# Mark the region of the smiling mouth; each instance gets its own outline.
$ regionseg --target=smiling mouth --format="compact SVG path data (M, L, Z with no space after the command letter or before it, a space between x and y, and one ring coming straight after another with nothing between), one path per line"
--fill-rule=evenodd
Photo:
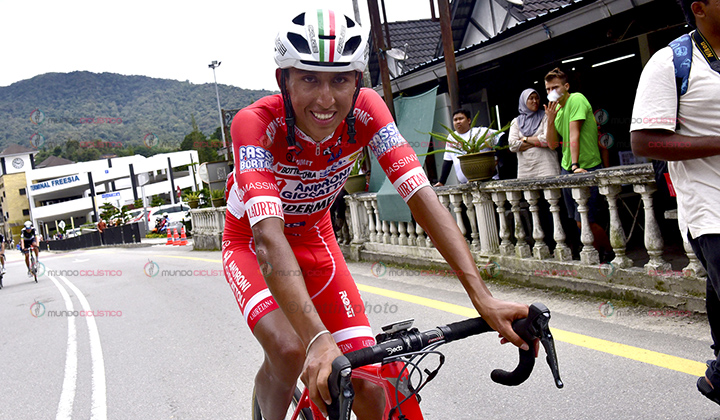
M334 112L326 113L318 113L311 111L311 114L316 118L321 121L330 120L335 114Z

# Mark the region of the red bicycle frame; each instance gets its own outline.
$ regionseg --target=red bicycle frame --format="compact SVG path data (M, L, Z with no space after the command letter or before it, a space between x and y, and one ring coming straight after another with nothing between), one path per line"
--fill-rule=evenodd
M398 389L393 382L394 381L402 383L409 380L406 369L400 380L399 378L405 364L401 362L392 362L384 365L376 365L362 366L352 370L352 378L362 379L382 387L385 395L385 406L383 419L387 419L390 414L390 410L397 405L396 391L400 402L409 396L402 393L403 387L407 393L408 383ZM293 413L291 420L297 420L299 414L302 409L311 408L314 420L319 420L324 418L319 410L311 400L307 389L305 389L296 408ZM401 404L402 413L408 418L415 420L424 420L416 395L412 395L409 399ZM393 420L399 420L399 411L395 409L391 418Z

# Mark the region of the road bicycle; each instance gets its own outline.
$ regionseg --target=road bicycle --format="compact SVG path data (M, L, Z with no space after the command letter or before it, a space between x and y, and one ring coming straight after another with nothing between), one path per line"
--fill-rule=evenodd
M29 248L25 249L22 251L24 254L30 252L30 271L33 278L36 283L39 281L37 279L38 263L35 257L35 253L33 251L37 248L35 245L31 245Z
M440 345L483 333L493 331L484 319L478 317L438 327L424 332L412 327L413 319L401 321L382 327L383 332L376 337L376 345L345 354L334 361L328 382L333 402L328 408L328 418L332 420L349 420L354 396L351 378L364 379L383 388L385 395L385 405L383 419L394 420L420 420L424 418L419 406L420 398L419 391L436 376L444 362L445 356L436 350ZM550 311L543 303L535 303L529 307L529 317L514 321L512 329L532 347L527 351L521 350L519 364L512 372L496 369L490 374L493 381L506 386L517 386L529 378L535 363L534 341L539 339L547 355L546 360L552 373L557 389L564 386L559 374L557 357L553 338L549 328ZM301 392L297 387L292 400L293 413L290 420L322 420L323 416L317 407L311 402L307 389ZM419 368L419 364L430 355L438 356L438 365L432 370ZM253 390L252 420L262 420L259 406ZM415 385L412 378L418 378Z

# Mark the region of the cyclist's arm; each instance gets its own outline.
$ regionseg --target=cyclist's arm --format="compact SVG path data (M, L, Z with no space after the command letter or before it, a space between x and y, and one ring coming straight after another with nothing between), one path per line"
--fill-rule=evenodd
M475 308L491 327L497 331L506 339L519 347L529 348L524 342L512 329L512 320L527 317L529 306L511 302L500 301L494 298L482 279L465 240L458 227L455 220L446 209L440 203L433 189L423 187L410 198L407 203L415 219L429 235L436 247L454 271L466 290Z
M276 217L270 217L260 221L253 226L253 233L256 243L256 250L259 266L264 267L267 263L271 267L269 274L265 274L265 280L271 293L306 348L317 334L326 329L315 309L308 292L296 258L284 234L284 220ZM303 371L303 380L308 387L311 397L316 404L320 402L320 395L327 404L332 403L327 384L327 379L331 371L332 360L342 355L331 335L326 333L319 336L310 347ZM318 404L322 412L327 412L323 404Z

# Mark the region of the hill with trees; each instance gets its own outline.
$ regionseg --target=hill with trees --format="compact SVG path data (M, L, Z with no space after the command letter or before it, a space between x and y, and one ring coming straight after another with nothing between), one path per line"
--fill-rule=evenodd
M220 139L219 120L214 83L199 84L139 76L127 76L111 73L91 73L84 70L68 73L47 73L0 88L0 150L13 143L40 149L37 162L51 155L63 157L76 161L92 160L107 154L125 155L140 154L147 156L161 152L178 150L189 135L193 138L182 149L213 149L204 153L211 158L220 142L211 139ZM274 92L262 90L248 90L226 85L218 85L221 103L224 109L238 109ZM212 133L209 140L203 133Z

